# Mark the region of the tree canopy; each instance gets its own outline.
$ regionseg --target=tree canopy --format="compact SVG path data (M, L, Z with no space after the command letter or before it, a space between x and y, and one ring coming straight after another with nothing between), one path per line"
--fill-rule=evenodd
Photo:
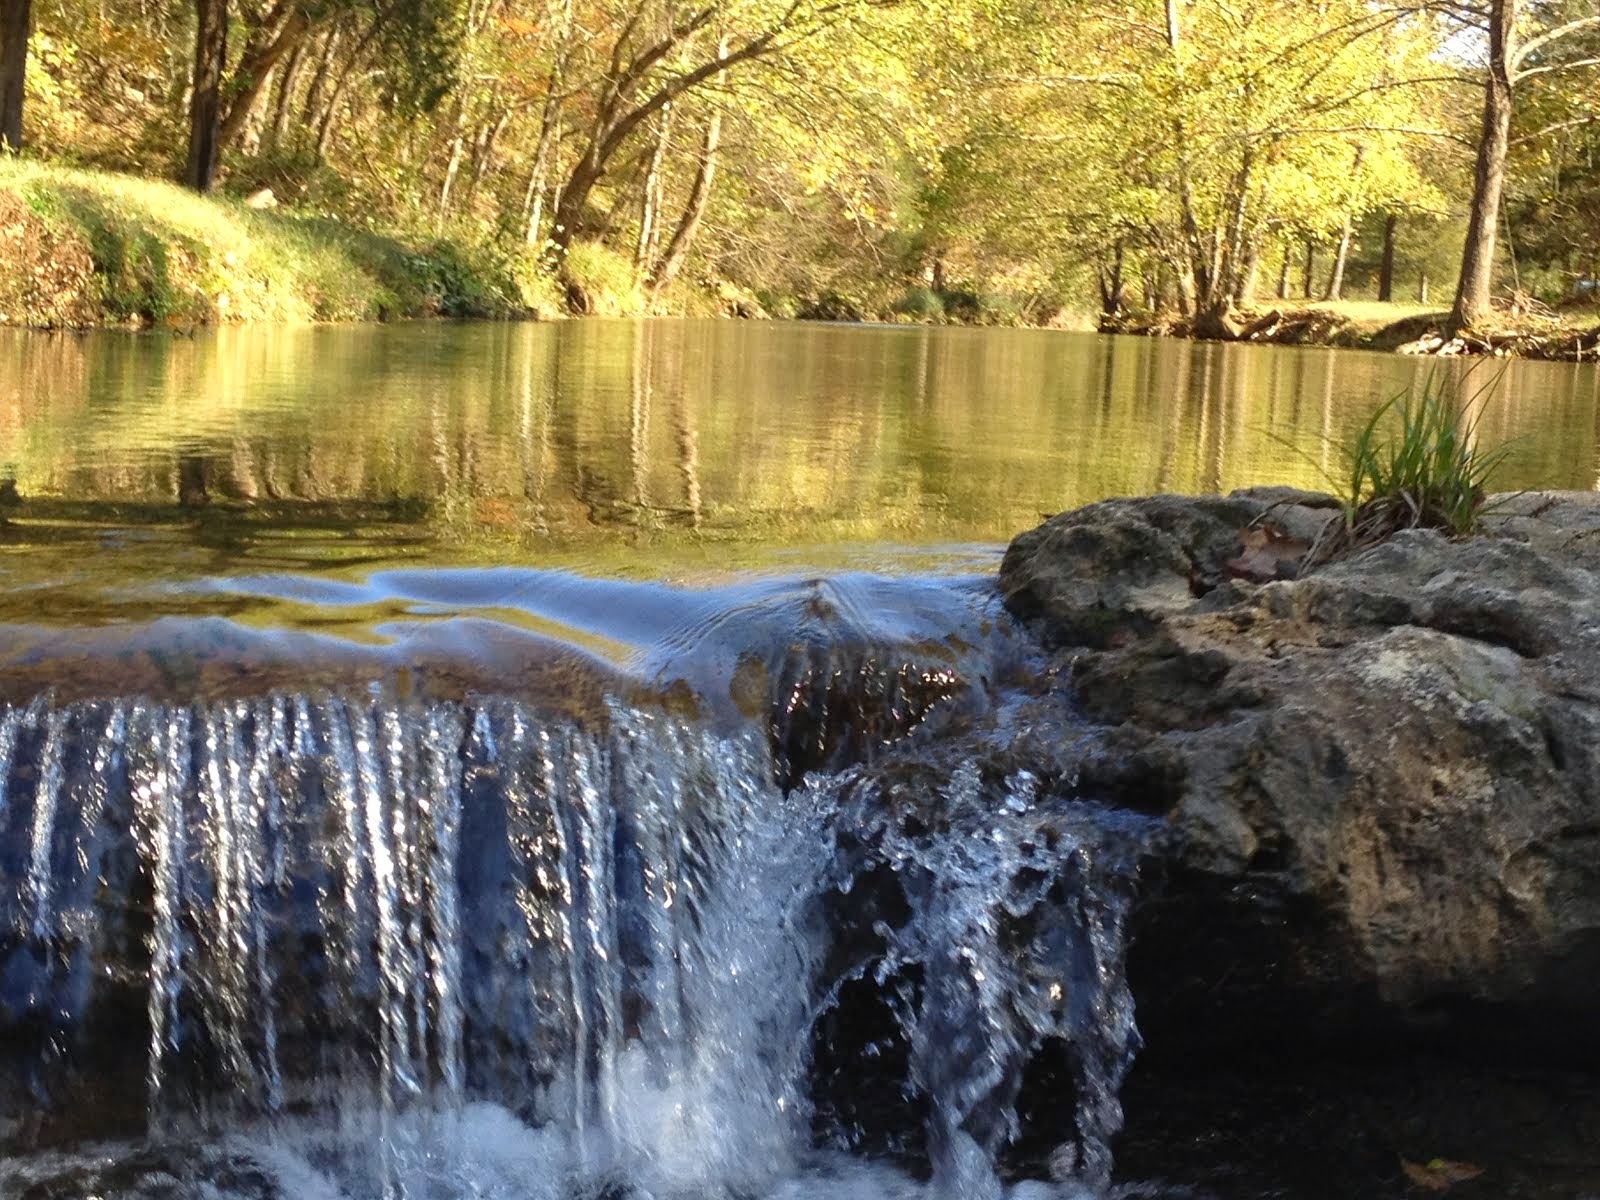
M691 293L776 308L832 301L928 316L962 309L1011 316L1093 305L1111 320L1131 310L1177 310L1224 331L1230 311L1258 295L1404 294L1393 274L1433 245L1465 246L1455 315L1461 325L1484 319L1494 295L1539 294L1550 301L1587 289L1596 274L1594 231L1600 190L1600 8L1594 0L1030 0L90 0L8 0L0 24L0 144L68 162L177 178L246 195L270 187L277 202L352 222L464 239L559 270L570 258L577 305L602 280L649 306Z

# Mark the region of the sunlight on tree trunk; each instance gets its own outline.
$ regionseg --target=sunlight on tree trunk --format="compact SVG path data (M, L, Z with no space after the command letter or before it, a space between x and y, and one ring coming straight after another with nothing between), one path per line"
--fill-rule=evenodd
M1393 292L1395 265L1396 239L1398 219L1393 213L1386 218L1383 249L1380 271L1378 298L1380 302L1392 302Z
M1491 314L1493 270L1510 137L1512 110L1512 60L1519 0L1491 0L1489 7L1489 63L1484 86L1484 101L1468 224L1459 279L1448 324L1457 331L1478 326Z
M720 109L714 109L708 119L697 172L685 210L663 254L661 261L652 273L650 288L652 299L658 298L679 273L697 234L704 216L717 169L723 117ZM723 46L718 53L726 53Z

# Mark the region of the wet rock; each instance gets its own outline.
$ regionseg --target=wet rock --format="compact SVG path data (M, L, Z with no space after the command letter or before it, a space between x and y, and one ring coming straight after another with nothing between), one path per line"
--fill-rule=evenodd
M98 1152L55 1155L0 1165L0 1193L21 1200L98 1200L106 1196L122 1200L210 1200L218 1196L233 1200L286 1200L274 1175L247 1156L204 1145L133 1147L105 1147Z
M1349 1058L1296 1071L1263 1068L1179 1073L1160 1069L1153 1054L1142 1057L1124 1090L1130 1123L1117 1145L1119 1173L1126 1180L1162 1180L1154 1195L1214 1197L1230 1200L1413 1200L1433 1193L1455 1200L1566 1200L1600 1194L1600 1081L1581 1073L1502 1066L1472 1066L1429 1055L1392 1055ZM1429 1164L1458 1163L1461 1181L1446 1189L1417 1184Z
M1166 883L1140 909L1130 969L1150 1043L1239 1048L1419 1030L1455 1044L1493 1043L1600 1061L1600 1030L1592 1020L1593 981L1600 976L1600 685L1600 497L1549 494L1518 498L1491 521L1489 535L1460 542L1416 531L1290 582L1219 581L1216 570L1238 530L1274 502L1298 524L1328 512L1315 498L1255 495L1113 501L1057 517L1011 545L1001 582L1012 611L1029 618L1072 666L1083 713L1107 727L1086 759L1085 782L1125 799L1142 791L1167 811Z

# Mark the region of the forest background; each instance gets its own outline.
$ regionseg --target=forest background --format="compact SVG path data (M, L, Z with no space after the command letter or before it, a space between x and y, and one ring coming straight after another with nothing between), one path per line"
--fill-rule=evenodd
M10 260L0 311L24 324L502 312L688 313L1121 326L1178 317L1196 332L1236 336L1238 313L1282 300L1394 302L1447 311L1447 333L1485 327L1502 313L1567 312L1594 303L1600 272L1600 5L1590 0L625 0L6 0L0 3L0 144L0 255Z

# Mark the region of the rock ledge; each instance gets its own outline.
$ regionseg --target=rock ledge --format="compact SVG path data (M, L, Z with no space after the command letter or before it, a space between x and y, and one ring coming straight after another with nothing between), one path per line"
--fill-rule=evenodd
M1076 704L1103 730L1082 769L1085 785L1167 815L1169 844L1167 885L1143 907L1133 969L1143 1025L1158 1050L1164 1026L1182 1024L1192 1045L1197 1021L1210 1022L1219 1045L1425 1030L1445 1039L1489 1039L1600 1060L1600 1023L1593 1021L1595 980L1600 980L1600 495L1543 492L1500 498L1483 536L1461 541L1416 531L1298 578L1256 583L1228 577L1243 531L1265 519L1304 539L1335 515L1331 498L1270 488L1220 497L1116 499L1057 516L1012 542L999 579L1009 609L1032 624L1071 674Z

